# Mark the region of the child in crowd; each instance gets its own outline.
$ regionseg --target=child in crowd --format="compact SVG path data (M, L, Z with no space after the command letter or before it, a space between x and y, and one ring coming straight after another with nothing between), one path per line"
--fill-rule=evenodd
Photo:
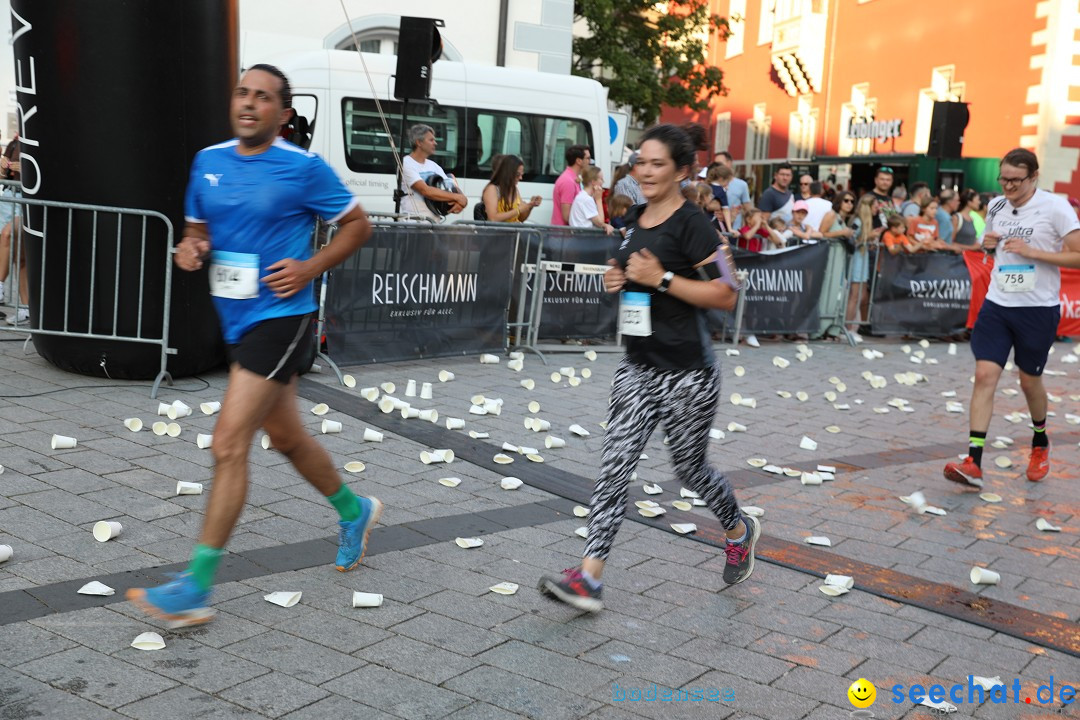
M772 247L784 247L786 242L779 234L772 231L769 224L770 212L758 209L753 209L750 214L750 224L740 229L737 246L751 252L759 252Z
M632 205L633 201L629 196L621 194L616 194L610 197L609 206L610 224L617 230L621 232L625 229L626 225L624 218L627 212Z
M913 241L905 234L905 218L896 214L889 214L887 221L887 227L882 236L882 241L887 251L893 256L902 253L912 254L920 252L922 248L920 244Z
M794 244L803 243L814 243L824 237L818 228L813 228L806 224L806 219L810 208L805 200L799 200L794 203L791 222L788 227L789 233L789 241L793 235L797 240Z
M788 245L794 236L794 232L780 216L771 218L768 222L768 226L770 230L770 234L773 238L773 243L781 247ZM775 237L778 236L779 240Z

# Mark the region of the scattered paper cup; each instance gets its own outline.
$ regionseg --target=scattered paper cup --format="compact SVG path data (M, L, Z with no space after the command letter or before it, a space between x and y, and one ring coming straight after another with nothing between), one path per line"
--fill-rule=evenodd
M391 413L395 408L394 399L389 396L384 396L379 400L378 405L379 409L385 414Z
M584 354L585 358L591 362L597 360L597 353L593 350L587 350Z
M991 585L998 584L1000 577L998 573L987 568L976 567L972 568L969 574L971 582L978 585Z
M77 439L76 438L54 434L51 439L51 445L52 449L68 449L76 447L77 443Z
M13 548L9 545L0 545L0 562L6 562L11 558L13 554Z
M461 484L461 478L451 477L437 479L440 484L450 488L454 488Z
M161 436L165 436L169 424L163 421L158 421L153 423L152 428L152 432L156 435Z
M429 400L433 399L433 395L432 384L429 382L424 382L421 387L420 396L421 399Z
M565 446L565 440L563 439L552 436L548 436L545 440L545 447L548 449L556 448L560 448Z
M825 585L836 587L843 587L850 591L853 587L854 581L852 577L843 575L827 574L825 581Z
M697 525L693 523L679 523L677 524L671 524L671 528L676 532L680 534L689 534L697 531Z
M550 374L550 379L553 383L557 383L561 382L562 378L562 374L556 371Z
M143 424L142 420L138 418L128 418L124 420L124 424L126 428L133 432L138 432L142 430Z
M470 414L479 415L487 415L487 410L481 405L477 405L475 404L470 406L469 412Z
M995 458L994 462L997 467L1004 469L1011 467L1013 464L1010 458L1006 456L1002 455Z
M578 387L581 383L581 378L576 376L568 377L568 384L572 387Z
M523 359L513 359L508 362L507 367L513 371L520 372L523 368Z
M320 403L311 408L311 413L318 416L322 416L327 414L330 409L328 405L324 403Z
M383 433L369 428L365 428L363 436L363 441L374 442L382 442L384 438Z
M198 495L203 493L203 486L201 483L182 481L178 481L176 488L176 495Z
M76 593L80 594L98 596L111 596L115 594L115 590L112 588L98 581L92 581L82 586Z
M1036 520L1036 526L1038 530L1046 532L1060 532L1062 528L1053 525L1044 518L1041 517Z
M470 430L468 434L473 439L486 439L490 437L490 435L488 432L484 432L472 430Z
M381 606L383 599L383 595L375 593L370 593L354 591L352 597L352 608L368 608Z
M747 432L747 426L741 424L736 422L730 422L727 427L728 432Z
M191 416L192 408L179 400L175 400L170 406L167 415L169 418L174 420L183 417Z
M1002 502L1003 498L999 495L995 493L986 492L979 495L980 499L988 503L998 503Z
M588 530L587 526L583 526L575 529L575 534L582 538L587 539L588 537Z
M539 402L534 400L529 402L527 407L530 413L536 414L540 412L541 406Z
M586 437L591 434L584 428L578 424L574 424L569 427L569 431L578 436L582 437Z
M487 414L495 415L497 416L501 414L503 403L502 398L493 398L484 400L483 407Z
M121 523L114 521L98 521L93 528L93 535L96 540L103 543L109 540L117 537L122 533L123 529Z
M343 376L342 381L345 386L349 388L353 388L356 386L357 382L354 376L347 374Z
M681 500L678 500L671 503L673 507L682 511L687 511L691 510L693 506L692 503Z
M220 411L221 405L220 401L212 401L210 402L205 402L200 404L201 411L206 415L212 415Z
M413 379L408 379L407 382L405 393L404 393L406 397L417 397L417 390L416 381Z
M212 434L201 434L201 433L197 435L197 446L201 449L206 449L212 447Z
M395 384L392 382L385 382L380 385L380 387L386 394L391 395L395 392L396 388Z
M818 443L812 439L807 436L803 436L800 442L800 448L806 450L813 451L817 449Z
M519 587L517 584L510 582L502 582L490 587L488 591L503 595L512 595L516 593Z
M455 542L461 549L469 549L482 546L485 542L480 538L476 537L472 538L457 537Z
M831 547L831 541L828 537L820 536L813 536L805 538L804 542L807 544Z
M321 424L321 431L323 434L340 433L342 429L342 423L338 421L324 419Z
M156 414L159 416L167 416L171 405L167 403L160 402Z
M578 505L573 508L573 514L577 517L587 517L590 511L589 508L582 506Z
M531 424L534 431L539 432L545 432L550 430L551 425L550 421L545 420L540 418L535 418Z
M453 430L462 429L464 426L464 419L458 418L452 418L448 417L445 421L446 428L449 430Z
M366 467L365 463L358 461L350 461L343 466L346 471L352 473L358 473L364 471Z
M439 381L445 383L454 380L456 376L453 372L445 370L439 371L438 377Z
M535 386L535 381L531 379L524 379L519 382L521 387L525 388L527 390L533 390Z
M167 424L166 431L167 435L174 438L179 436L182 430L180 425L175 422L171 422Z
M666 514L666 509L659 507L647 507L638 509L639 514L648 518L654 518Z
M743 377L745 374L745 368L742 366L734 366L733 372L736 377Z
M510 464L514 462L513 458L503 453L499 453L493 457L493 461L498 464Z
M166 647L164 640L158 633L152 632L146 632L137 636L131 643L131 647L141 650L150 651L160 650Z
M405 407L401 409L400 413L403 419L409 419L418 418L420 414L420 410L410 407Z
M835 597L846 594L851 591L848 588L844 587L828 585L819 585L819 591L826 595Z
M492 354L482 354L480 357L480 364L497 364L500 362L500 358L496 355Z
M264 596L264 600L273 604L286 608L290 608L296 605L300 600L302 596L302 591L276 591Z
M375 387L362 388L359 395L369 402L375 402L378 398L380 394L379 388Z
M260 444L264 450L270 450L271 446L270 438L268 434L263 434L260 440Z
M515 490L521 487L524 482L515 477L505 477L501 479L500 484L501 488L505 490Z
M580 376L584 379L590 379L592 375L592 371L588 368L583 368L580 373Z

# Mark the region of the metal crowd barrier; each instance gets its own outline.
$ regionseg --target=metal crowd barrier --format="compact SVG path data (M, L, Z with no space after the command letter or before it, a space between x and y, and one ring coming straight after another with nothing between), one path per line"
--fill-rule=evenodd
M23 308L28 308L21 300L22 293L20 268L24 260L24 243L29 237L41 243L41 266L35 274L39 275L37 311L25 325L11 325L3 329L27 334L24 345L28 345L33 334L160 345L160 367L151 389L151 398L156 398L162 380L172 384L171 374L167 371L167 356L178 352L169 346L169 331L173 242L174 233L171 221L163 214L148 210L42 200L32 198L3 196L0 202L16 205L11 226L11 243L9 280L16 314ZM145 278L149 222L163 222L165 243L161 331L157 333L144 329L143 309L146 298ZM139 271L137 297L137 318L134 334L121 332L118 311L120 304L121 257L137 252ZM90 267L72 267L73 231L77 219L90 219ZM66 260L64 288L46 287L45 280L51 247L61 242ZM89 277L88 300L85 315L72 313L71 280L73 271ZM107 301L96 306L98 281L105 286L112 285L111 322L104 323L112 331L94 332L95 323L101 325L101 304L107 314L110 306ZM116 243L116 260L109 266L97 265L98 248L111 241ZM58 301L63 304L62 322L59 327L45 327L45 307L53 308ZM26 208L42 207L42 225L40 233L26 228ZM62 238L49 238L50 211L58 211L61 217L52 219L67 228ZM139 240L135 249L124 237L125 219L138 227ZM105 224L109 229L114 223L116 228L114 240L110 229L98 230ZM72 325L81 325L85 317L86 330L74 329ZM83 237L77 241L84 244L87 238Z

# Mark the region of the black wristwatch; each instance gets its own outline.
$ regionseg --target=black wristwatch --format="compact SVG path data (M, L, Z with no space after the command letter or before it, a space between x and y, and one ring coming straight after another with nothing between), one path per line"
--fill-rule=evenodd
M658 292L665 293L667 292L670 286L671 282L675 275L672 271L668 271L664 273L664 274L660 283L658 287L656 288Z

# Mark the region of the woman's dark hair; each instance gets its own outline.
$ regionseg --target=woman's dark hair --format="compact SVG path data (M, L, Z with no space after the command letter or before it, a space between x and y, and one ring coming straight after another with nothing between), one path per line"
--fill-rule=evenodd
M1006 164L1017 167L1025 167L1029 176L1038 171L1039 165L1036 155L1029 150L1022 148L1017 148L1008 152L1000 161L999 165Z
M961 198L961 209L966 208L971 201L980 196L979 192L970 188L963 191L960 196Z
M856 200L854 194L849 191L841 191L836 193L832 203L832 210L838 214L836 215L841 215L843 208L843 202L845 198L850 198L853 204L852 209L852 215L854 212L854 204Z
M613 193L616 184L627 175L630 173L630 164L620 164L615 169L610 188L611 192Z
M646 131L641 142L652 140L658 141L666 147L675 165L676 169L692 167L695 161L695 147L692 140L685 130L673 124L659 124Z
M708 149L708 137L706 129L700 123L687 123L681 126L688 136L695 150L703 151Z
M506 206L512 206L517 193L517 175L519 168L523 167L523 159L513 154L500 155L497 162L493 164L493 173L490 183L495 185L499 193L499 198L505 200Z

